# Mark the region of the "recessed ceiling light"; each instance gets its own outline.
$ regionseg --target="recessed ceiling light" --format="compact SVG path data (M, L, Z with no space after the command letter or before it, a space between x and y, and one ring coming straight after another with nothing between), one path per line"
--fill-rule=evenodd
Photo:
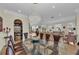
M59 15L60 16L62 16L60 12Z
M75 9L75 12L78 12L79 10L77 9Z
M19 10L17 11L20 13L23 11Z
M55 8L54 4L52 7L53 8Z

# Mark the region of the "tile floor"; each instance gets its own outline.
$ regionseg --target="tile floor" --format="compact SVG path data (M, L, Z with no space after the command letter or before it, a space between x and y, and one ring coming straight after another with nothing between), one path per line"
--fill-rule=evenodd
M35 53L37 55L39 54L39 55L75 55L77 50L77 46L76 45L72 46L72 45L68 45L68 44L63 43L62 39L61 42L59 42L58 47L55 48L55 47L53 48L53 44L52 44L53 42L49 42L48 44L45 44L45 45L40 44L39 42L38 47L36 48ZM35 52L33 51L34 46L33 43L31 42L31 40L26 40L26 41L24 41L24 45L25 45L26 49L28 51L28 55L29 53L32 55L32 54L34 55L33 53ZM51 45L50 45L51 44ZM50 45L50 46L49 45Z

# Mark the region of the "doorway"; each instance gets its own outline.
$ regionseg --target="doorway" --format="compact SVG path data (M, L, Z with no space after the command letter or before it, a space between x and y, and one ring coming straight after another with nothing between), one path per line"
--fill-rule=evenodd
M22 32L23 34L22 22L21 20L17 19L14 21L14 41L22 41L23 37L23 35Z

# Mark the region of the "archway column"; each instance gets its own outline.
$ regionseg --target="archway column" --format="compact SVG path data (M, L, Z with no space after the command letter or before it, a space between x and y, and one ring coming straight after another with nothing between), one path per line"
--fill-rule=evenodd
M79 42L79 16L76 16L76 20L75 18L76 24L76 28L77 38L77 42Z

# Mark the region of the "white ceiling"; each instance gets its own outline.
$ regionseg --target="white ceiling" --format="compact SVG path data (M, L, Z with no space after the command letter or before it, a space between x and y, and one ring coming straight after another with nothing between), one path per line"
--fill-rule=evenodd
M32 3L8 3L10 4L4 3L6 4L2 3L0 4L0 8L2 8L13 11L18 13L20 12L22 14L27 16L31 15L35 13L37 15L41 16L44 22L44 19L46 22L46 19L50 21L52 20L56 21L54 20L58 19L56 20L60 19L59 20L63 18L74 16L78 13L79 8L79 4L77 3L40 3L36 4ZM55 6L55 8L52 7ZM53 17L55 18L50 18ZM19 12L18 11L19 9ZM73 22L73 19L72 20Z

